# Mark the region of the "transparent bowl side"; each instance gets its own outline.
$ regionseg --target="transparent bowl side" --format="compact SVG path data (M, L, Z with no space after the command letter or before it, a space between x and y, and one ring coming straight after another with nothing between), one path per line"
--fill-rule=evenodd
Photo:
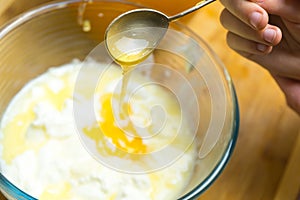
M196 137L198 144L198 153L197 164L195 167L192 178L179 199L182 200L195 198L205 191L214 181L220 174L226 165L233 151L238 136L239 122L239 111L237 98L233 83L225 67L217 56L212 50L207 43L187 27L181 24L175 23L170 27L174 30L178 31L185 36L176 35L174 36L167 34L162 42L162 46L173 50L178 55L161 55L163 64L172 66L172 62L176 61L181 65L180 74L185 76L196 93L199 109L195 108L185 108L188 112L187 116L189 121L197 120L198 113L200 121ZM177 82L178 88L186 83ZM186 98L186 103L188 106L190 98ZM213 140L215 141L214 145L210 145ZM181 58L175 58L179 55ZM168 86L173 83L167 83Z
M7 199L12 200L36 200L35 198L27 194L18 188L3 176L1 172L0 177L0 188L1 192Z
M0 105L0 116L2 116L7 106L16 93L29 81L44 72L50 67L57 66L70 62L75 58L83 60L91 51L95 47L102 41L105 29L110 22L117 16L125 11L137 8L134 4L115 1L96 1L91 5L87 5L84 17L90 21L92 29L88 32L84 32L77 22L78 12L78 7L82 1L78 0L67 1L47 4L24 14L16 19L0 30L0 94L1 98ZM191 31L185 27L179 24L174 24L172 28L190 37L200 47L201 59L194 63L197 70L201 71L203 66L214 69L210 74L216 78L212 83L223 85L224 94L223 101L219 103L225 106L226 110L223 127L219 139L213 149L203 158L199 158L198 163L191 180L189 184L183 192L180 199L190 199L194 198L204 191L216 178L223 169L231 154L237 137L238 127L238 110L237 101L231 80L224 67L205 42ZM197 138L200 142L204 140L204 136L211 122L212 114L212 110L216 110L214 103L215 100L211 100L210 92L207 88L207 80L200 77L201 82L193 82L193 80L199 80L197 76L193 77L194 73L187 73L185 67L180 70L191 82L195 90L202 90L198 97L201 104L201 109L199 110L201 121ZM1 191L10 199L35 199L20 190L12 184L1 174L0 179ZM174 60L178 59L176 55L165 56L164 53L158 51L155 56L156 62L161 62L167 65ZM177 46L189 46L189 41L178 41ZM189 62L189 59L183 61L181 62Z

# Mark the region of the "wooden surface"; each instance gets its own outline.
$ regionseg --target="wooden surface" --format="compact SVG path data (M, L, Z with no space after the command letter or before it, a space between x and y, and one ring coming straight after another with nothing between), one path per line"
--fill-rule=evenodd
M228 48L225 41L226 33L219 23L219 15L222 7L218 1L197 12L193 17L183 21L193 30L207 41L226 66L232 78L235 85L240 107L240 127L239 136L235 150L227 166L221 175L214 183L198 200L267 200L271 199L282 200L294 200L299 199L300 171L300 133L299 135L300 121L299 116L287 107L282 93L267 71L255 64L241 57ZM0 18L0 24L8 18L3 15ZM14 11L12 8L10 12Z
M239 137L233 155L224 171L216 181L198 200L267 200L271 199L284 200L293 200L298 198L300 183L300 142L296 139L300 140L299 129L300 128L299 117L291 110L286 106L285 99L282 93L267 71L255 64L239 56L226 46L226 32L221 26L219 22L219 16L222 6L217 2L196 13L198 14L188 21L188 25L197 33L205 39L219 56L226 66L232 78L235 85L240 107L240 126Z

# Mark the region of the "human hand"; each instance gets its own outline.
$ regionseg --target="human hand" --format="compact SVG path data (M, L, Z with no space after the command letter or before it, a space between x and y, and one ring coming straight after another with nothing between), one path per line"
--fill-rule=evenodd
M288 105L300 114L300 1L298 0L237 0L220 0L225 7L220 17L221 23L228 31L227 38L227 42L230 47L243 56L263 66L269 71L285 94Z

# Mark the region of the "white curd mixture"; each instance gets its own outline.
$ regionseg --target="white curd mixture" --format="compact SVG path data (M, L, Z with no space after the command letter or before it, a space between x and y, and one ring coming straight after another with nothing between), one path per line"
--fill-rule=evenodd
M133 200L175 200L189 181L194 165L196 153L195 145L190 146L187 150L180 145L173 144L172 148L185 153L173 164L161 170L144 174L129 174L118 172L101 164L89 154L82 144L74 121L73 106L76 100L73 96L74 87L77 75L82 63L75 61L60 67L52 68L29 83L17 94L8 107L1 122L0 133L0 140L1 166L2 174L18 187L29 194L41 200ZM129 153L150 153L166 144L168 139L173 136L181 118L180 107L174 97L157 85L147 87L136 94L135 100L129 105L128 114L138 124L149 124L149 111L147 105L155 105L159 103L163 105L167 121L165 126L155 138L149 142L144 140L131 122L123 124L127 130L130 130L135 137L131 138L123 133L120 127L116 125L112 112L111 100L117 84L122 77L122 70L116 66L111 66L109 78L103 78L101 85L96 91L96 121L85 120L86 125L80 125L84 134L89 138L94 141L100 153L107 156L116 156L123 158L130 159ZM186 124L181 122L181 130L186 134L180 134L178 141L185 141L192 137ZM90 69L102 67L98 62L90 61L86 64ZM123 150L124 155L114 153L117 148ZM105 145L106 138L115 148ZM96 127L100 127L102 134L96 131ZM148 129L150 135L153 127ZM133 76L132 79L140 79Z

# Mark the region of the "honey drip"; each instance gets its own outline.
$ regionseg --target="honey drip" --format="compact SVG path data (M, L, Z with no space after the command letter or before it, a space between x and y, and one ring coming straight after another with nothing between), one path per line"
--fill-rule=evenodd
M83 1L79 4L77 17L77 21L80 26L82 26L82 30L85 32L89 32L91 29L91 24L89 20L84 18L84 16L86 9L87 4L89 4L93 3L93 0L81 0Z

